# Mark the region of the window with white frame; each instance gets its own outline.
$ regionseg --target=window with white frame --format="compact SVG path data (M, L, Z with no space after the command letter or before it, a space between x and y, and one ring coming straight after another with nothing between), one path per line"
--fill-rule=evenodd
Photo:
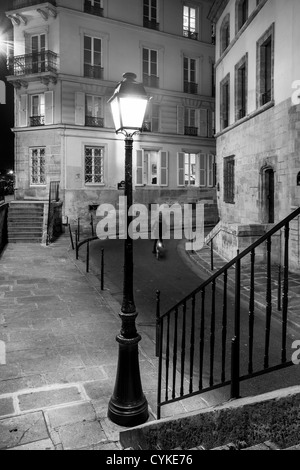
M136 186L142 186L146 185L151 186L168 186L168 153L164 151L160 151L153 149L143 149L137 150L136 173Z
M158 21L158 0L144 0L143 5L143 26L152 29L158 29L159 26Z
M84 38L84 76L90 78L103 79L102 56L102 42L100 38L92 37L85 35Z
M38 148L30 148L30 185L46 185L46 150L43 146Z
M86 126L99 127L104 127L103 110L103 101L102 97L97 96L93 95L85 95L85 122Z
M32 126L40 126L45 124L45 96L46 95L42 94L31 95L31 104L30 125Z
M92 14L98 16L103 16L103 9L102 0L84 0L84 12Z
M143 84L146 86L158 88L159 84L158 71L158 51L153 49L143 48Z
M186 93L197 94L197 89L196 66L196 59L187 57L184 57L184 92Z
M183 9L183 36L192 39L196 39L198 38L198 34L196 31L196 9L190 6L184 4Z
M84 154L85 160L84 162L85 166L85 184L104 184L104 147L90 146L86 146L84 152L85 150L85 156Z
M178 155L178 169L177 167L178 175L178 186L210 187L215 186L215 156L212 154L192 153L186 152L179 152Z
M184 123L185 123L184 132L185 135L197 136L198 134L197 112L197 110L193 108L185 108L185 112Z
M31 36L31 60L32 62L31 67L31 71L29 68L28 73L38 73L45 72L46 56L46 34L39 34ZM29 67L29 62L27 62L26 66ZM30 60L28 56L27 61Z

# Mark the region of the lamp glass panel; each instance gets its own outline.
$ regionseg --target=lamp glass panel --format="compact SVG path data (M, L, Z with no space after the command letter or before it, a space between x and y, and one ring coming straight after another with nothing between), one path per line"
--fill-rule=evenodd
M121 125L120 118L120 114L118 100L116 97L115 99L111 101L111 108L114 122L115 128L116 130L120 129Z
M122 119L123 128L127 128L131 129L134 128L138 129L142 127L143 122L147 104L147 99L135 98L129 97L131 98L120 98L120 111Z

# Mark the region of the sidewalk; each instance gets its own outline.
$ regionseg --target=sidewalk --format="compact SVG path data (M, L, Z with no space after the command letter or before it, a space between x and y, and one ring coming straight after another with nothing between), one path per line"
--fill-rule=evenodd
M291 327L300 328L300 274L289 273L288 309L288 322ZM189 258L209 277L216 273L220 269L227 264L227 261L215 252L213 256L214 262L214 271L211 270L211 252L210 247L206 246L199 251L188 253ZM266 265L256 263L255 268L255 303L258 308L265 309L266 303L267 269ZM251 267L249 262L242 263L241 278L241 298L248 302L249 300ZM278 311L278 266L272 266L271 279L272 277L272 305L274 314L280 317L282 311ZM228 288L234 293L235 279L235 267L229 269L228 274ZM281 273L281 294L283 290L283 267ZM281 297L281 308L282 306L282 294ZM223 282L221 277L220 282Z
M0 340L6 344L6 364L0 365L0 449L21 450L67 450L76 449L99 450L120 450L119 433L123 428L113 424L107 417L108 403L113 391L116 375L118 344L115 339L122 325L119 316L120 306L107 290L101 292L99 280L92 274L86 274L84 263L75 260L75 252L71 249L69 237L65 235L48 247L35 244L11 244L6 247L0 259ZM140 345L140 365L143 388L149 404L150 420L156 419L157 361L155 354L155 327L143 329L138 324L138 330L142 337ZM188 411L181 402L165 407L164 417ZM207 406L203 399L194 403L194 409Z

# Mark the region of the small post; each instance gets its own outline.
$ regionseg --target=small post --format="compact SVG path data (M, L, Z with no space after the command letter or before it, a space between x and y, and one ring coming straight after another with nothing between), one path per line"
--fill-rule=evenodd
M72 233L70 224L68 224L69 228L70 237L72 248L73 251L74 249L74 243Z
M101 252L101 289L103 292L104 288L104 250L102 247Z
M87 245L86 260L86 271L88 274L89 270L89 243L90 243L88 240Z
M156 292L156 357L159 357L160 341L161 328L160 327L160 292L158 289Z
M281 273L282 269L281 268L281 264L279 264L278 267L278 311L280 311L282 310L281 305L281 287L282 283L281 278Z
M213 238L211 241L211 271L215 270L214 269L214 260L213 245Z
M78 218L78 233L77 231L78 243L80 240L80 218Z
M75 236L76 252L76 260L78 260L79 256L78 240L78 232L79 231L75 230Z

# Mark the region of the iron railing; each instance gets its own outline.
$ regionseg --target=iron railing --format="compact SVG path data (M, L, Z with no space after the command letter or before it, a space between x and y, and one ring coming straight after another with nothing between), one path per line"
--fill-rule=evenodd
M85 124L86 126L95 127L99 127L103 128L104 126L104 118L90 116L86 116L85 119Z
M91 5L91 3L86 1L85 0L84 7L84 12L87 13L97 16L103 17L103 8Z
M13 0L13 4L12 9L18 9L33 6L43 3L45 3L45 2L38 0ZM49 3L55 6L56 5L56 1L54 0L47 0L47 3Z
M269 90L261 94L261 104L264 105L271 101L272 97L272 93L271 90Z
M288 297L289 289L289 237L291 221L300 216L300 207L286 218L208 279L189 295L164 314L160 316L159 295L157 301L157 335L156 352L159 364L157 406L157 418L161 418L161 408L165 405L227 386L230 387L230 398L239 398L240 382L294 365L287 358ZM281 317L281 348L279 352L270 349L272 312L274 308L272 300L272 274L275 257L280 264L280 271L283 277L282 282L283 287L281 292L282 304L278 305ZM257 318L255 308L256 302L255 277L259 267L256 262L258 258L266 263L266 281L265 330L261 324L261 317ZM242 262L251 269L245 286L248 292L249 312L248 323L241 319L241 292ZM232 272L235 292L234 312L231 308L228 288ZM217 283L221 285L218 297L216 294ZM281 259L283 259L283 266L281 270Z
M57 203L60 199L59 188L60 190L60 182L58 181L52 181L50 182L49 193L49 203L48 210L47 231L47 243L48 245L51 241L52 237L53 215L53 207L55 203Z
M90 78L99 79L103 79L103 71L104 69L100 66L93 66L88 64L84 64L84 76Z
M159 77L155 76L156 75L151 75L143 74L143 84L148 87L158 88L159 86Z
M193 136L197 136L198 134L198 129L197 127L185 126L184 133L186 135Z
M143 21L143 25L146 29L147 28L155 30L159 30L159 23L155 20L149 20L149 19L144 17Z
M45 116L43 115L39 116L31 116L30 119L30 126L33 127L40 126L44 126L45 124Z
M192 82L184 82L184 93L197 94L198 90L198 85L196 83Z
M186 29L184 29L183 32L183 36L190 39L197 40L198 38L198 34L197 32Z
M151 121L144 121L142 127L142 131L145 132L151 132L152 130L152 126Z
M51 51L42 51L44 52L32 53L14 57L10 59L9 66L9 71L10 75L19 76L51 72L56 74L58 69L58 55Z

